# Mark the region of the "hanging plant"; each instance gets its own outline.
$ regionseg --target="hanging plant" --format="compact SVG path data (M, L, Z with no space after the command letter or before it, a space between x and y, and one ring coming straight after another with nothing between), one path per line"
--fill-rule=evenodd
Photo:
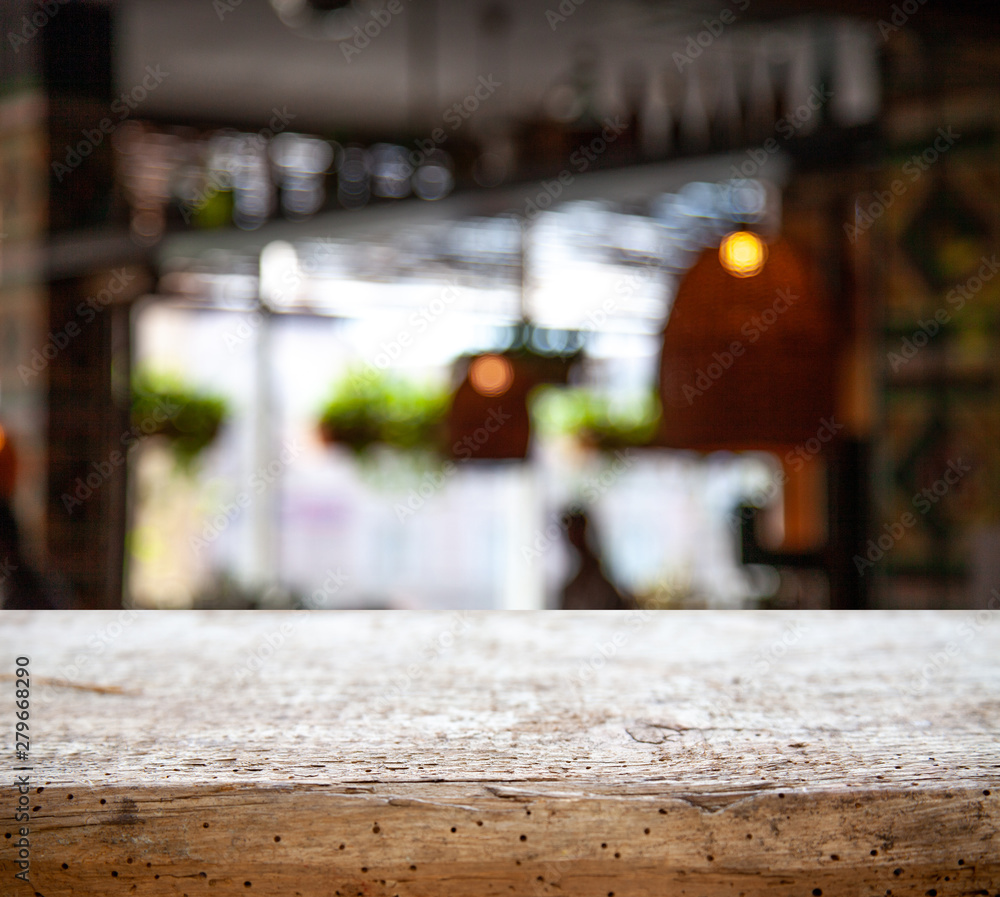
M593 389L582 387L564 388L549 386L536 389L531 406L532 419L540 433L551 436L573 436L585 446L605 451L648 444L653 438L660 422L661 408L655 392L649 391L629 400L613 397Z
M322 438L329 444L341 444L361 456L379 444L402 451L439 451L442 443L442 428L450 398L446 389L424 385L382 372L351 370L334 385L331 395L320 414L319 427Z
M571 371L582 355L583 337L579 332L541 328L523 320L515 326L506 348L462 356L455 361L454 377L457 387L448 417L448 444L453 458L461 460L493 461L524 460L528 457L532 428L528 407L529 396L539 385L568 382Z
M133 377L131 414L134 431L149 436L162 436L168 440L179 466L187 470L199 455L214 441L229 414L228 403L220 396L200 392L183 383L179 377L145 371Z

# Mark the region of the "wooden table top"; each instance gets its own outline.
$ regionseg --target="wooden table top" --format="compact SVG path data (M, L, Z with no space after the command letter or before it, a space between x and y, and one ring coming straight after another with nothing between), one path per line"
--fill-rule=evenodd
M407 897L538 895L638 897L740 895L1000 896L1000 614L991 609L962 612L627 612L623 613L267 612L5 612L0 619L0 676L7 686L2 714L9 771L0 801L0 895L267 895ZM13 753L15 659L30 658L30 751L21 761ZM16 879L21 825L28 828L30 882ZM15 821L18 776L26 776L30 821Z

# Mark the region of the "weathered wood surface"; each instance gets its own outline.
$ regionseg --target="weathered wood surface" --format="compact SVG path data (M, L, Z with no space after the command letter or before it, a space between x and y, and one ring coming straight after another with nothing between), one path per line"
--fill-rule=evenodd
M1000 613L986 611L950 613L564 613L459 615L447 613L7 613L0 617L4 743L12 744L14 657L27 654L32 672L30 885L16 880L13 771L4 776L0 853L0 893L7 895L311 895L429 897L500 895L753 897L1000 894Z

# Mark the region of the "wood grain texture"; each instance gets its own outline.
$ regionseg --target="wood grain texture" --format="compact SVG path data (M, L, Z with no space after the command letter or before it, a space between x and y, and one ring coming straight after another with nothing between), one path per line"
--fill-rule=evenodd
M1000 894L1000 613L984 611L922 613L539 613L535 614L182 612L6 613L0 620L0 674L13 674L15 656L28 655L32 672L30 885L16 880L13 770L0 796L0 877L2 895L271 895L397 897L504 895L615 897L795 895L925 897ZM4 730L13 722L13 697L3 701Z

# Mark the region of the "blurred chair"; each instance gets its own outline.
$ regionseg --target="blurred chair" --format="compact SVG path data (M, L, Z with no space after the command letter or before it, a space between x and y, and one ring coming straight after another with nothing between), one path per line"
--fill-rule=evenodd
M635 601L630 597L623 594L604 574L595 536L586 514L581 511L573 511L562 516L566 523L564 532L569 543L579 555L580 565L574 577L563 587L560 607L567 610L623 610L635 607Z
M67 595L51 581L33 568L24 557L20 534L12 507L12 499L17 473L17 458L11 442L0 425L0 609L52 609L68 607L70 603Z

